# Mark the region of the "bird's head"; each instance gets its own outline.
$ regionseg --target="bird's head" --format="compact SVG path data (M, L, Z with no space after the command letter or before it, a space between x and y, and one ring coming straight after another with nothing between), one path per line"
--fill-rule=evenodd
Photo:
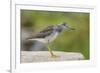
M60 28L64 29L75 30L75 29L70 26L66 23L65 22L61 24L60 23Z

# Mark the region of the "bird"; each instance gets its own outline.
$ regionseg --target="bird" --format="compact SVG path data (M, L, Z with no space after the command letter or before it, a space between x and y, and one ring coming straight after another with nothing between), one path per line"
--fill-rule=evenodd
M64 23L62 23L55 25L50 25L45 28L39 32L35 35L29 38L28 39L28 40L33 41L38 41L48 45L47 47L49 52L50 52L52 58L53 57L59 57L53 53L51 48L49 47L49 43L53 42L62 31L66 29L73 30L75 29L71 27L70 27L68 23L62 22Z

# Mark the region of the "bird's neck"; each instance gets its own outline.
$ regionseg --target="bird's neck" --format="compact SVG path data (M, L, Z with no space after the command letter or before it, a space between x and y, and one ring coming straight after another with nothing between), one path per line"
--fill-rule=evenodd
M60 32L64 29L57 29L57 32Z

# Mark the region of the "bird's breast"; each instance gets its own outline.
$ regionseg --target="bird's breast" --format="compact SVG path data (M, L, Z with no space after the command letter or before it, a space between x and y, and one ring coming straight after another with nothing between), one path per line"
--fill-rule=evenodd
M54 41L58 35L58 32L55 32L50 35L51 36L46 37L46 40L50 42Z

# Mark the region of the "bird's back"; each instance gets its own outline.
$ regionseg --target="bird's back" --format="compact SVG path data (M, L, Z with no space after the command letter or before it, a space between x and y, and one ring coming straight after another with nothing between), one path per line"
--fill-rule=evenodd
M52 33L54 29L53 30L54 26L52 25L51 25L47 27L35 35L29 38L29 39L36 38L45 38L47 36L51 35L51 33Z

